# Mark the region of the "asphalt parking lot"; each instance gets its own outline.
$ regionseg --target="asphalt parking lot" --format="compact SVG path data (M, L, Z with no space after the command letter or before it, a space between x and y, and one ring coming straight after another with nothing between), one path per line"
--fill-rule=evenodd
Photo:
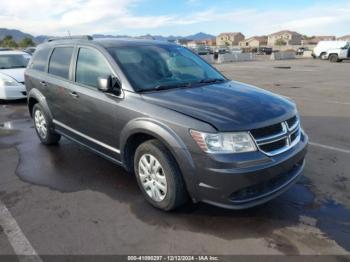
M10 240L12 234L0 226L0 254L12 254L27 250L35 252L40 255L61 254L336 254L349 254L350 248L350 62L332 64L326 61L307 59L296 60L243 62L217 65L218 69L231 79L249 83L294 99L298 105L302 119L302 124L310 139L309 151L304 175L298 183L278 198L264 205L247 210L239 211L226 210L202 204L189 205L175 212L165 213L157 210L148 205L137 188L135 179L120 168L64 138L58 146L46 147L40 144L26 109L25 102L0 104L0 208L4 215L4 206L22 232L11 232L25 236L25 242L14 245Z

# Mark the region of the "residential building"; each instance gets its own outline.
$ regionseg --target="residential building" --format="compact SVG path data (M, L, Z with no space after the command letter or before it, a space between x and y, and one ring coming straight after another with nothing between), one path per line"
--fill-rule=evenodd
M203 41L205 41L205 45L210 46L216 46L216 39L215 38L213 39L208 39Z
M255 36L251 37L239 42L239 46L242 48L256 48L264 46L267 46L268 37L266 36Z
M216 38L216 45L219 46L237 46L240 44L238 43L242 41L246 38L245 37L242 33L238 32L232 32L228 33L223 33L219 34Z
M302 41L302 45L316 45L321 41L332 41L336 40L336 37L334 36L313 36L311 37L304 37L304 39Z
M281 39L282 40L287 44L285 45L301 45L302 37L302 35L296 32L287 30L283 30L269 35L268 38L268 46L272 47L276 46L276 41Z
M345 41L350 41L350 35L344 35L346 36L339 37L338 40Z

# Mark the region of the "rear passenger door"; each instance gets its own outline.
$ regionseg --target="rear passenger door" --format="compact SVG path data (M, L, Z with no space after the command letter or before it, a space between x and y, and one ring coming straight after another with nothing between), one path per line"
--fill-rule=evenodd
M73 59L74 46L58 46L53 49L49 60L48 69L48 74L46 80L40 83L46 88L45 95L51 110L54 120L67 125L71 125L73 123L72 114L74 114L73 109L75 102L74 82L71 81L71 70Z
M119 151L117 148L117 141L114 130L118 104L121 100L114 96L102 92L97 89L97 83L98 77L115 76L111 67L105 56L98 50L92 47L79 47L77 51L73 77L75 81L76 91L77 96L74 105L70 108L74 113L74 120L70 127L80 133L80 138L84 140L84 143L89 145L95 148L99 151L108 155L112 153L112 157L119 159Z

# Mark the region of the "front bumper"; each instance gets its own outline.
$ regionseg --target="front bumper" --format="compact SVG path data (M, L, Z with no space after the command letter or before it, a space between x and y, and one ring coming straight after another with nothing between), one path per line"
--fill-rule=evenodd
M231 209L243 209L255 206L266 202L274 198L284 192L296 182L301 175L304 168L308 141L308 137L302 132L300 142L286 152L272 157L268 157L260 152L232 155L219 155L209 156L205 159L201 156L194 156L197 169L196 176L198 178L197 183L195 197L196 200L218 206Z
M27 94L25 86L25 85L20 84L22 85L14 86L10 86L0 87L0 99L7 100L23 99L27 97Z

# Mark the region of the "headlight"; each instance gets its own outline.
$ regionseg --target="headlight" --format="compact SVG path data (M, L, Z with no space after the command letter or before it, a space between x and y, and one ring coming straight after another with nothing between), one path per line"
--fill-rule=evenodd
M0 87L9 86L17 86L20 84L17 81L10 77L6 75L0 73Z
M256 151L257 149L249 133L247 132L222 133L207 133L191 130L190 132L192 137L196 141L198 145L204 152L211 153L239 153Z

